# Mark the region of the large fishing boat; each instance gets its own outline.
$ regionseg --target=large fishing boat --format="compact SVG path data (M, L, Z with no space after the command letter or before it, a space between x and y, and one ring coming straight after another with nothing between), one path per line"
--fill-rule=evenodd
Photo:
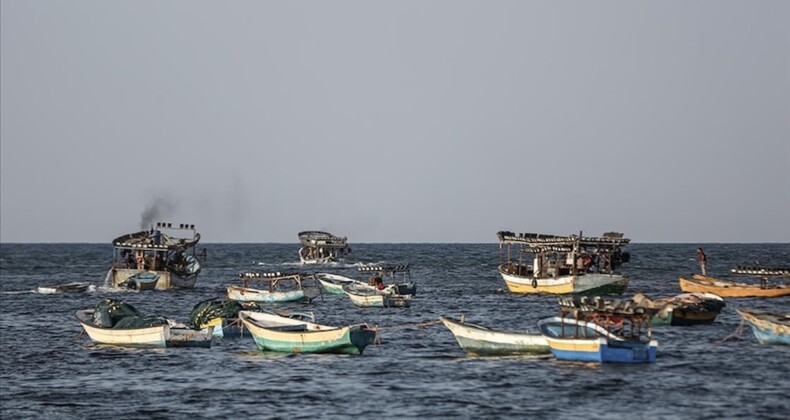
M304 264L323 264L337 261L342 255L349 254L351 250L347 243L347 238L336 236L330 233L321 231L303 231L298 234L299 239L302 246L299 250L300 261Z
M114 287L125 287L137 290L152 288L159 290L175 288L194 288L201 266L194 254L194 249L200 238L200 234L196 232L194 224L174 224L158 222L151 229L121 236L113 240L113 255L112 266L108 275L108 283Z
M600 237L584 237L581 232L577 235L561 236L531 233L516 234L511 232L501 231L498 235L500 247L500 264L498 268L510 293L525 294L541 293L556 294L623 294L628 284L628 278L616 272L617 268L630 260L630 254L620 249L631 241L623 237L623 233L609 232Z

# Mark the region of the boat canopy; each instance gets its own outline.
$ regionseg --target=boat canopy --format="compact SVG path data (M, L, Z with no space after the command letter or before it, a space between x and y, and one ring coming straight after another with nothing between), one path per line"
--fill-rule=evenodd
M731 273L736 274L744 275L767 276L790 276L790 267L775 267L771 268L769 267L747 266L738 266L738 267L731 269Z
M199 241L201 237L195 230L195 224L181 224L174 227L172 223L157 222L155 227L148 230L123 235L114 239L111 244L116 248L123 249L164 251L165 250L174 250L183 251L196 245ZM192 235L186 236L176 236L173 231L190 231Z
M357 267L359 272L374 272L387 273L408 272L410 269L410 264L401 264L399 265L386 265L364 266Z
M347 237L340 237L327 232L319 231L303 231L298 234L299 240L303 246L312 247L337 248L344 248L348 247L347 242Z
M601 248L605 247L616 248L621 247L629 243L630 239L624 238L622 233L616 232L608 232L599 237L595 237L579 235L562 236L534 233L521 233L517 234L509 231L499 231L497 235L501 244L516 244L527 245L531 247L547 247L551 246L570 247L577 245L582 246L597 247Z
M245 272L243 273L239 273L239 277L245 279L260 278L266 280L288 278L298 278L311 276L312 274L303 273L295 272L262 272L264 273L256 272Z

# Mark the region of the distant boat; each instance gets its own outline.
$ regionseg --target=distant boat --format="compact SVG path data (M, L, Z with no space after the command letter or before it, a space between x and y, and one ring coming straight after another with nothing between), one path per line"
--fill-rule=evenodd
M680 326L686 326L712 323L724 307L725 303L721 297L710 293L686 293L664 298L652 300L639 292L633 299L641 306L653 309L657 312L652 318L651 323L655 326L665 325Z
M293 353L323 353L362 354L365 347L374 342L376 332L365 324L361 324L338 327L327 326L281 317L273 317L269 314L241 311L239 316L245 328L249 330L259 349L263 351L269 351Z
M587 237L580 235L561 236L533 233L516 234L512 232L500 231L498 235L500 247L500 263L498 270L510 292L517 294L585 294L590 295L613 294L623 294L628 284L628 278L616 272L617 268L630 260L630 254L620 250L631 241L620 233L609 232L600 237ZM524 257L532 260L532 265L524 261Z
M721 297L773 297L786 296L790 295L790 285L768 284L751 284L734 282L721 280L715 278L694 274L689 277L680 277L679 282L681 290L685 292L701 292L712 293Z
M781 314L772 312L757 310L737 310L740 315L750 326L755 336L762 345L775 344L790 345L790 314Z
M380 283L387 287L392 286L395 294L416 296L417 284L411 279L410 264L405 264L390 265L386 264L364 265L358 267L359 272L365 274L371 274L372 276L368 281L368 285L375 286Z
M77 310L75 316L89 336L95 343L115 345L126 347L151 347L155 348L176 347L210 347L213 333L213 327L200 330L193 330L186 327L172 327L168 324L149 327L135 328L123 328L99 327L94 324L94 309Z
M163 290L175 288L194 288L201 266L194 254L194 248L200 239L200 234L196 232L194 224L178 224L159 222L149 230L123 235L112 240L113 252L112 266L108 274L108 284L113 287L121 287L132 284L147 288L149 286L146 281L127 282L130 278L145 273L152 273L159 276L152 286L156 289ZM185 236L182 232L188 232Z
M351 253L351 248L348 246L346 237L340 237L327 232L319 231L303 231L298 234L299 239L302 246L298 253L302 264L324 264L338 261L342 255Z
M541 334L531 334L523 332L493 330L482 326L442 316L440 320L453 334L458 343L469 355L478 356L494 356L536 354L549 354L550 350L547 340Z
M299 273L240 273L243 282L241 286L231 285L227 286L227 295L229 299L241 302L259 302L270 303L304 301L308 302L320 295L320 287L316 285L309 285L305 283L306 278L313 276ZM262 286L250 287L252 282L260 283Z
M68 293L79 293L88 291L92 285L87 282L72 282L58 285L42 286L38 286L36 289L36 293L43 294Z
M382 290L367 285L351 284L343 286L343 291L347 294L355 306L362 307L409 307L412 295L401 295L395 294L395 287L391 286Z

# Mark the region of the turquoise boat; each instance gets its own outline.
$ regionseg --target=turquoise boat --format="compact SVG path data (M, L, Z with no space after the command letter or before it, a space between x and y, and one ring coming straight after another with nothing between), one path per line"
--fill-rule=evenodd
M263 351L268 351L292 353L331 353L361 355L365 348L374 341L377 333L365 324L352 325L341 327L326 326L265 313L242 311L238 315L245 328L249 330L258 348Z
M738 310L738 312L743 319L748 322L755 336L761 344L766 345L774 344L785 345L790 345L790 314L781 314L759 310Z
M124 286L130 289L139 291L148 290L155 290L160 277L160 275L155 272L141 272L131 276L124 282L119 285Z

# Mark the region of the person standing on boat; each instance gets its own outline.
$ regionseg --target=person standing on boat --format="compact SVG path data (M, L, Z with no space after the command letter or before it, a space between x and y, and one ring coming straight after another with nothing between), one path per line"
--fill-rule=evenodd
M700 265L700 268L703 276L706 276L706 266L707 258L705 253L702 247L698 247L697 254L698 261Z

